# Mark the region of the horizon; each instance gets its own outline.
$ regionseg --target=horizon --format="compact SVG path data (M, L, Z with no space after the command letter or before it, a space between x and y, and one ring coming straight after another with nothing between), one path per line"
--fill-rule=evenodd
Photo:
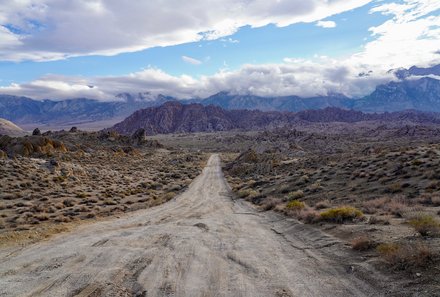
M62 99L85 98L110 101L121 93L150 93L153 97L160 94L180 99L205 98L220 92L265 97L293 96L312 97L338 93L351 98L360 98L372 92L378 85L398 80L390 70L414 66L427 67L440 64L440 29L440 2L432 0L372 1L315 1L306 5L300 1L279 1L275 3L214 1L186 4L184 9L177 9L181 4L170 1L159 6L154 0L148 3L128 2L122 7L113 1L78 2L41 0L37 1L14 1L8 4L0 4L0 70L0 93L40 99ZM217 12L211 12L216 3Z

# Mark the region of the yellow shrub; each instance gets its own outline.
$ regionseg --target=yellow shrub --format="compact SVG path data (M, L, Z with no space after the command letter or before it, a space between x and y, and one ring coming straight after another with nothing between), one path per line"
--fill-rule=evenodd
M430 215L424 214L422 214L408 221L409 224L418 232L423 236L427 236L440 234L440 224L435 218Z
M305 208L305 203L298 200L291 200L293 201L288 202L286 206L286 208L291 209L297 210L301 210L301 209Z
M341 223L345 221L351 221L355 219L363 217L363 213L359 210L353 207L347 206L342 206L335 208L329 209L325 211L320 214L321 219L334 222Z

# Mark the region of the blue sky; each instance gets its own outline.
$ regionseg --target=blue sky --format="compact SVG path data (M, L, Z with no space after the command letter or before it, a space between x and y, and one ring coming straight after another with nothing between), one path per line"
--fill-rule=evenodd
M229 11L225 11L223 16L213 16L208 12L200 18L206 21L206 25L201 21L194 22L194 15L179 13L171 16L177 21L175 27L170 20L169 12L162 18L158 15L157 26L166 27L156 32L155 24L145 23L144 18L148 19L148 12L144 17L136 16L136 1L127 1L127 7L133 2L133 10L121 11L120 22L112 22L104 26L108 19L103 14L111 8L116 9L112 0L78 1L78 5L69 8L67 2L63 8L63 0L28 1L27 6L20 6L21 1L12 1L10 5L4 4L3 11L10 10L10 14L0 12L0 18L5 42L0 42L0 93L21 94L38 98L87 96L108 99L120 91L163 93L170 89L170 95L185 97L208 95L227 87L227 80L235 82L236 75L244 84L232 87L226 91L263 94L274 91L274 95L285 95L302 89L301 84L309 84L310 79L315 83L320 80L332 81L316 89L321 93L337 91L356 96L368 91L376 84L390 78L384 76L384 71L391 68L408 66L413 63L423 65L436 62L435 43L440 34L433 24L438 24L439 6L436 0L366 1L333 1L335 5L329 6L326 1L315 0L315 7L301 7L301 1L286 1L285 12L256 0L250 11L237 13L238 22L228 17ZM264 86L266 91L258 91L258 86L245 81L245 75L252 76L260 66L268 67L267 72L284 77L287 67L292 75L287 81L298 83L296 87L283 90L273 90L271 86ZM360 86L358 81L346 78L346 83L355 85L343 87L339 73L351 72L355 75L365 70L377 70L377 75ZM415 52L420 38L424 41L429 40L428 52L410 55L403 53L399 60L396 54L399 50L393 47L400 44ZM84 14L84 20L72 21L57 20L50 12L65 8L79 15ZM408 24L415 33L406 40L395 33ZM94 23L84 24L92 12L95 17L102 17L103 28ZM200 38L200 30L212 29L214 37ZM415 28L422 25L433 36L423 37ZM388 64L383 62L382 52L392 58ZM314 66L321 76L310 78ZM322 21L331 23L327 28L317 25ZM104 82L115 85L113 89L109 86L99 86ZM83 85L95 85L95 90L89 90ZM128 22L132 20L139 26L133 28ZM333 70L334 74L323 77L321 73L327 73ZM188 23L188 27L182 33L180 28ZM300 95L317 95L309 92ZM303 70L304 82L300 82ZM340 65L347 69L341 72ZM281 78L272 78L276 83ZM292 7L291 2L299 2ZM273 15L265 12L273 10ZM162 90L157 85L163 85Z
M213 74L223 68L236 69L245 64L282 63L284 58L311 58L315 55L325 55L333 57L341 57L359 51L365 42L365 38L370 38L369 28L384 22L391 17L378 14L369 14L369 10L376 4L372 3L359 8L324 19L336 22L337 26L333 28L326 28L318 27L315 22L294 24L286 27L278 27L274 25L268 25L261 28L252 28L248 26L239 29L237 33L217 40L193 42L174 46L162 47L156 47L132 53L125 53L112 56L102 56L96 55L70 58L63 60L44 62L27 61L23 62L0 62L0 85L7 85L13 82L20 83L32 80L47 74L81 75L86 76L123 75L149 67L155 67L163 70L173 75L187 74L196 76ZM182 56L188 56L201 61L202 65L193 65L182 60Z

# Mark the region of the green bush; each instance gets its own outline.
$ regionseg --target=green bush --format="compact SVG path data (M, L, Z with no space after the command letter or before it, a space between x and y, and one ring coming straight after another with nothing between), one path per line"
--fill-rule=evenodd
M341 223L345 221L352 221L359 218L363 217L363 213L359 210L353 207L347 206L340 206L342 207L332 208L327 210L321 213L320 216L322 220L334 222L339 223Z

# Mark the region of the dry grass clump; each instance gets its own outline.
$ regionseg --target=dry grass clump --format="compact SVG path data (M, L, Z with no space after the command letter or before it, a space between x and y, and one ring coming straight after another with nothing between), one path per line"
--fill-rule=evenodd
M324 211L320 213L321 220L338 223L342 223L346 221L353 221L357 219L359 219L363 217L363 212L358 209L354 207L348 206L342 206L340 207L332 208Z
M378 245L376 249L380 256L392 269L397 270L405 270L413 268L424 267L432 262L436 256L434 252L426 244L420 243L411 243L385 243Z
M412 226L420 235L425 236L433 236L440 235L440 222L432 216L428 214L419 214L414 217L408 221L408 224Z
M351 241L351 245L352 249L359 251L365 251L375 247L376 245L374 241L370 238L364 235L361 236L356 238Z

